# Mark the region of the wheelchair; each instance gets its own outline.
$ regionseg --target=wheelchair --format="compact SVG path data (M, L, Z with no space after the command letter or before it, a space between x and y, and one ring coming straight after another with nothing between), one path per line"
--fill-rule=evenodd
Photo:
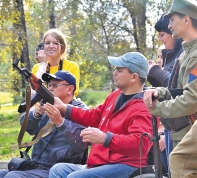
M166 171L165 172L165 173L162 171L162 176L158 176L154 174L157 174L155 173L154 164L150 164L146 166L141 168L141 171L140 168L139 168L128 177L130 178L168 178L168 175ZM163 165L162 166L162 170L164 170L165 170L165 169ZM140 176L141 173L141 177Z
M153 145L148 154L147 166L140 168L139 168L130 175L129 174L129 178L168 178L168 176L167 171L162 163L160 155L159 144L159 137L157 128L157 120L155 116L152 117L153 131L153 137L151 138L149 137L150 140L153 141Z

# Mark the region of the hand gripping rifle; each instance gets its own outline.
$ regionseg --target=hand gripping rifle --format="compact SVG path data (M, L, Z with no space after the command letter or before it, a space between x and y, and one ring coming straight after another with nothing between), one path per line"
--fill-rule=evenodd
M24 77L27 82L31 84L31 88L37 92L31 97L31 107L37 103L38 102L42 100L42 103L46 103L47 102L51 104L54 104L54 97L52 93L44 86L42 80L38 78L33 74L26 68L25 67L21 69L18 66L18 62L21 60L19 59L18 59L12 64L15 69ZM26 102L22 102L18 108L18 112L21 113L26 111Z

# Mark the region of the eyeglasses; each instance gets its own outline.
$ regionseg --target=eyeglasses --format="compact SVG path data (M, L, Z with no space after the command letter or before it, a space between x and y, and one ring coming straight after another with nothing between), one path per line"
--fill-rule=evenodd
M56 83L52 84L49 83L48 85L48 89L50 87L56 88L63 85L68 86L70 86L70 84L54 84Z

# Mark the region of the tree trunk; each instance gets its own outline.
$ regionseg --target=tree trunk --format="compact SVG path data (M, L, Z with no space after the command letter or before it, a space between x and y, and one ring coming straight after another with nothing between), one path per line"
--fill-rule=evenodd
M138 0L138 9L137 18L138 34L138 42L139 42L138 44L139 52L143 53L144 54L145 54L146 48L146 18L147 20L146 13L146 1L142 0Z
M146 4L147 2L143 0L134 0L130 1L128 0L122 0L123 6L126 8L130 15L130 17L132 20L133 29L131 29L131 32L135 42L136 46L136 50L144 54L146 47Z
M52 28L56 28L55 17L54 10L55 12L54 7L55 9L54 5L54 1L53 0L49 0L48 2L49 6L49 20L50 18L49 23L49 28L51 29Z
M16 0L15 5L15 9L19 12L19 16L17 17L16 18L16 23L13 24L13 28L14 32L18 39L21 43L21 47L22 46L20 59L21 63L21 67L26 67L29 71L30 69L30 65L29 54L27 38L26 26L25 19L23 3L23 0ZM25 83L23 79L22 82L22 88L25 88ZM13 55L13 59L14 61L16 60L16 56L14 51ZM22 94L23 98L25 95L24 91ZM15 85L14 87L16 90L16 85L14 84ZM20 87L19 84L18 86Z

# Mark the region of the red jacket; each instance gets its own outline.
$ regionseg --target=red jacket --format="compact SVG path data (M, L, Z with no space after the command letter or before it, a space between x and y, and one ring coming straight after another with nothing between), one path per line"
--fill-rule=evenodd
M122 91L118 89L109 95L106 99L104 103L98 106L94 109L84 109L71 106L67 107L67 116L70 112L70 116L74 122L76 122L87 127L90 126L99 128L101 131L106 132L108 131L114 134L108 148L105 147L101 144L92 144L92 148L87 161L88 167L94 167L106 164L111 164L116 163L125 164L136 167L140 167L140 138L144 132L152 134L152 117L146 108L142 99L143 93L137 94L133 97L124 105L117 111L113 113L116 103ZM143 166L147 165L147 155L152 145L152 143L147 137L143 137L142 146L142 154L141 165Z

